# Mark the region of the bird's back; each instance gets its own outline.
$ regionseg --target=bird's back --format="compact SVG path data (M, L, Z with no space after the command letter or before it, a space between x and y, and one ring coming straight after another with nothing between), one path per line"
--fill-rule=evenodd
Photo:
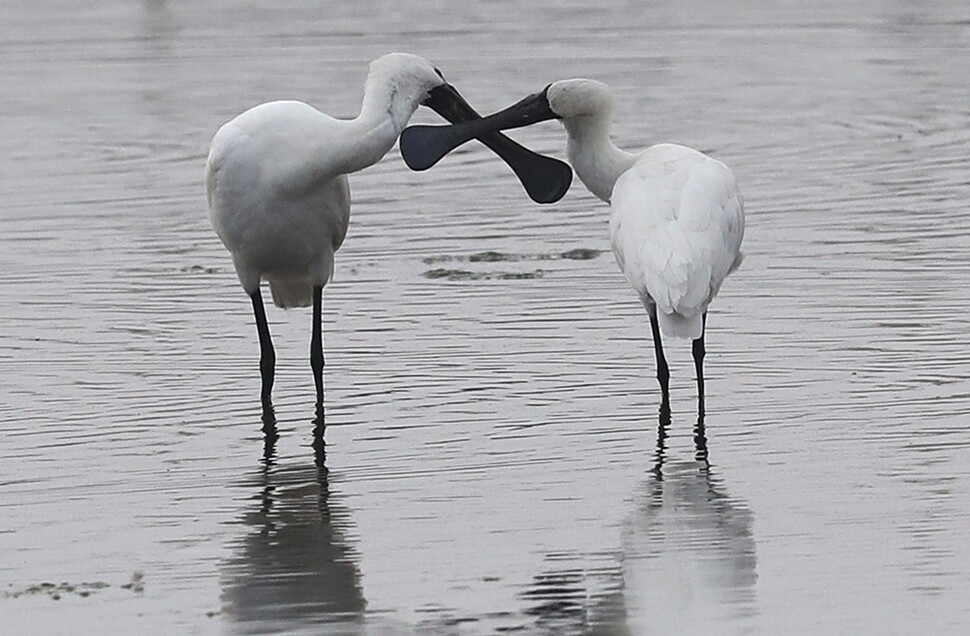
M274 299L280 306L301 306L310 302L313 285L325 285L332 271L334 253L343 241L349 221L350 199L347 178L328 163L326 147L336 136L339 122L301 102L270 102L246 111L220 128L211 143L206 172L207 193L210 219L216 232L232 255L240 281L247 293L253 293L262 277L269 280L274 289Z
M695 150L672 144L661 144L648 149L638 157L637 162L617 180L611 196L612 214L610 225L611 240L615 256L628 281L638 292L647 307L655 306L664 335L694 338L701 336L703 314L726 276L741 263L740 247L744 228L743 207L736 181L727 166Z

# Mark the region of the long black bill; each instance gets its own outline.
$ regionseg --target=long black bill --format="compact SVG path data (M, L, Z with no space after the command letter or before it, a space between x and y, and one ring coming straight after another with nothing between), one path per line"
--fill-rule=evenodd
M572 172L567 163L531 151L497 131L524 126L556 116L549 107L544 91L523 100L507 109L484 119L449 83L432 90L424 103L454 125L448 126L410 126L403 131L400 140L400 149L405 162L412 170L421 171L430 168L453 149L475 137L506 162L517 176L532 200L538 203L553 203L561 199L568 190L572 179Z

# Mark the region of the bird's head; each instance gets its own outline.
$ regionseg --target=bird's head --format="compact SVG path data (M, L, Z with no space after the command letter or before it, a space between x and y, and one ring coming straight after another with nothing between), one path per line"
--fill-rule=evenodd
M446 119L453 122L468 120L471 108L454 87L445 80L443 74L427 60L419 56L406 53L390 53L371 62L365 93L380 93L377 87L383 88L392 115L403 125L418 106L423 105L430 107Z
M547 87L544 92L550 110L560 119L567 120L573 118L586 116L595 117L610 117L614 107L614 101L608 85L595 80L578 78L554 82Z
M393 88L395 97L409 97L419 102L426 97L431 90L446 83L442 75L428 60L413 54L396 52L384 55L374 60L370 64L367 83L371 85L378 84L388 85Z

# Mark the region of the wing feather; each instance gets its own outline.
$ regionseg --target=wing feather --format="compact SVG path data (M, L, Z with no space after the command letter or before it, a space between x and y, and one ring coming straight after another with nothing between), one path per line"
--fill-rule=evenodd
M699 325L699 316L704 313L725 278L740 262L740 247L744 226L742 201L733 174L724 164L691 149L670 144L652 147L642 154L636 163L617 180L612 195L611 241L618 261L627 279L649 306L652 302L661 313L677 315Z

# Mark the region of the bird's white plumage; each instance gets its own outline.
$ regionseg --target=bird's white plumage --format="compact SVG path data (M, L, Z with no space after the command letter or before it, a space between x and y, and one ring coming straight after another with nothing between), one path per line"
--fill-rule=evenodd
M212 141L207 173L210 219L215 230L231 253L241 283L248 294L257 289L261 278L268 279L275 304L285 307L304 306L311 304L313 286L325 285L332 275L334 254L345 237L350 217L350 197L348 180L325 150L336 145L333 138L339 134L342 123L301 102L280 101L260 105L244 113L221 128Z
M299 101L277 101L258 105L223 125L212 139L206 170L207 197L211 224L231 254L240 282L248 295L257 291L261 279L268 279L275 304L284 308L311 305L314 286L324 286L333 274L334 254L346 236L350 213L350 193L347 174L376 163L392 147L408 120L431 89L445 82L430 63L418 56L396 53L377 58L371 65L360 115L352 120L337 120Z
M616 181L611 196L610 236L614 253L622 271L649 311L654 303L662 333L678 337L699 338L702 331L702 317L728 274L741 263L740 251L744 222L740 193L732 173L724 164L690 148L672 144L660 144L647 149Z
M674 144L658 144L636 155L618 149L609 138L613 101L607 86L594 80L574 79L552 83L545 92L551 110L561 118L569 136L567 152L576 174L591 192L612 206L610 233L613 250L622 271L650 314L656 313L662 334L697 339L703 334L703 316L727 275L739 266L743 257L740 250L744 229L743 203L734 176L726 165L695 150Z

